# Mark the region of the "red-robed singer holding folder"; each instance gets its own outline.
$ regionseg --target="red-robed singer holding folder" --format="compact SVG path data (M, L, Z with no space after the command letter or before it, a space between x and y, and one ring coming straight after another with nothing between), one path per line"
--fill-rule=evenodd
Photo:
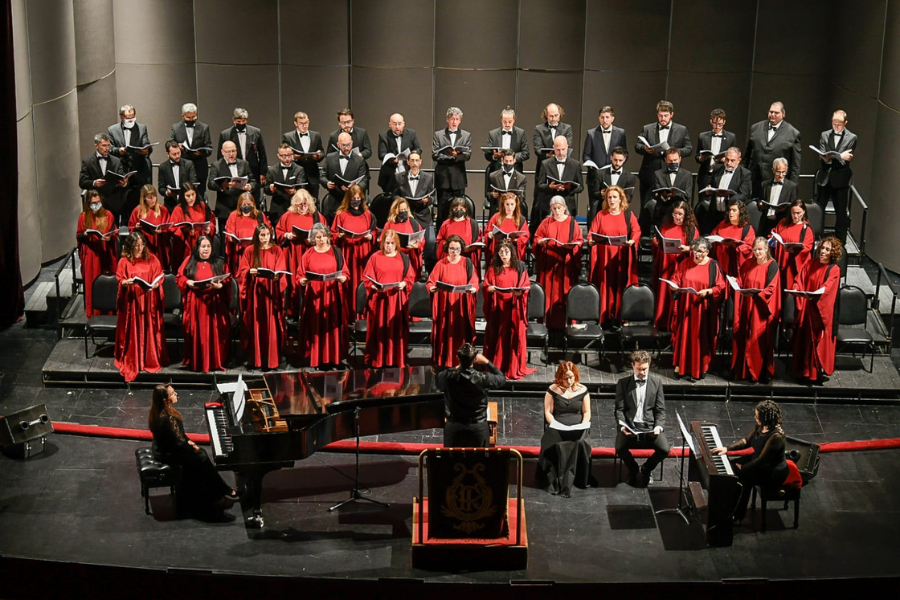
M81 273L84 284L84 294L85 312L88 317L101 314L92 308L92 289L94 280L101 274L112 274L117 267L116 246L114 226L115 217L103 207L102 198L96 190L90 190L86 192L83 204L83 211L79 217L76 232L77 247L80 261Z
M216 236L216 221L211 210L205 202L198 198L197 189L191 182L187 181L183 184L178 203L169 217L172 223L170 256L173 269L180 267L189 256L201 235L210 236Z
M781 280L777 262L770 257L767 238L757 237L752 244L753 259L745 262L741 267L737 281L741 290L757 290L739 292L734 295L732 371L735 380L747 379L752 382L768 382L774 375L774 350L781 309Z
M256 228L251 245L244 250L237 276L239 280L242 318L241 339L248 366L255 368L276 369L279 365L285 334L283 300L287 274L283 252L274 242L274 232L270 225L262 224Z
M498 246L491 263L487 268L483 284L485 317L487 324L484 341L484 355L502 371L508 379L517 380L536 371L527 366L527 306L530 282L525 264L518 259L514 245L508 241L504 241Z
M840 286L840 267L838 263L843 253L843 246L835 236L828 236L820 242L816 258L808 263L799 274L792 290L814 292L824 288L824 293L807 297L799 296L795 298L796 305L793 338L793 373L801 379L820 386L834 371L836 340L835 306Z
M478 284L478 275L470 260L462 255L464 242L460 236L452 235L446 240L444 247L445 256L435 266L426 283L426 287L432 295L432 364L437 367L453 367L458 364L457 349L464 343L473 343L475 336L475 296Z
M573 217L569 215L565 200L562 196L554 196L550 201L551 215L543 220L537 228L533 241L537 279L546 292L546 317L545 322L548 328L563 329L566 325L566 298L569 291L578 281L581 268L581 253L583 238L580 228Z
M179 268L177 282L183 298L184 364L192 370L206 372L224 369L228 358L231 335L229 319L229 309L232 285L229 277L221 278L227 274L224 259L212 254L212 237L204 235L199 238L192 249L192 253Z

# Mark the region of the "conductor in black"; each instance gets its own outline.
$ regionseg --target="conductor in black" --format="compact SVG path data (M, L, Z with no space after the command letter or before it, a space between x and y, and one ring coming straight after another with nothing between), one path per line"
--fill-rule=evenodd
M437 385L439 390L443 391L445 400L446 422L444 428L444 447L461 447L480 448L487 447L489 443L489 427L487 421L487 390L500 388L505 382L505 375L484 356L478 352L472 344L464 342L457 352L460 363L458 367L443 371L437 375ZM483 365L484 371L475 370L474 365Z

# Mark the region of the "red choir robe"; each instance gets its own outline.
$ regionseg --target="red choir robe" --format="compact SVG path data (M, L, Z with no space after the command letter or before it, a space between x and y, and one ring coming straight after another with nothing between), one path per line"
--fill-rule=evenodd
M487 324L484 339L484 355L506 375L507 379L517 380L536 371L527 366L527 306L530 281L523 262L521 272L510 267L504 267L498 275L493 267L487 266L483 288L485 317ZM509 288L514 287L526 288L520 296L512 292L488 291L489 287Z
M596 242L591 248L591 259L590 280L598 289L600 296L600 319L601 323L617 320L622 302L622 294L625 288L638 281L637 270L637 251L641 233L638 221L633 212L628 211L627 215L630 219L630 240L634 241L633 246L612 246ZM613 215L607 210L601 210L595 217L589 232L612 236L627 236L629 228L626 224L626 211Z
M296 275L303 255L313 244L309 239L297 235L292 239L285 239L285 233L295 233L292 228L296 227L308 232L316 222L328 226L325 218L318 212L302 215L287 210L280 218L276 227L277 240L284 250L286 263L290 272ZM296 282L296 276L288 278L289 302L286 313L292 316L297 312L299 300L302 292Z
M351 300L349 285L350 270L346 260L343 260L341 271L348 281L344 283L337 281L309 281L303 290L300 320L300 352L305 366L317 367L322 364L338 364L346 359L348 343L348 311ZM337 269L335 249L331 248L321 253L312 247L304 253L299 270L295 275L297 281L305 277L307 271L324 274L334 273Z
M188 286L188 277L183 273L191 257L187 257L178 270L177 283L183 298L184 357L182 363L194 371L208 372L215 370L224 370L228 358L231 335L231 328L229 320L229 310L232 284L230 279L223 282L221 290L210 287L195 289ZM193 281L201 281L215 276L209 262L197 262Z
M655 325L660 332L670 331L671 314L673 303L669 285L659 279L672 280L678 265L685 260L690 260L690 251L677 254L666 254L663 249L662 243L658 240L658 236L654 235L653 242L653 265L652 286L656 293L656 318ZM698 228L694 226L692 240L687 240L687 234L679 224L660 225L660 231L664 237L681 239L681 245L690 246L691 241L699 236Z
M525 258L525 254L530 233L527 222L523 217L521 223L517 224L511 219L506 217L501 224L499 213L495 213L490 219L484 230L483 239L486 243L485 252L485 261L486 269L490 264L492 257L502 240L501 239L487 236L494 231L495 226L507 233L518 231L524 232L523 234L516 237L515 242L518 258L522 262Z
M122 286L122 281L138 276L146 281L151 282L163 273L159 260L152 254L148 254L148 258L132 260L124 258L119 260L116 274L119 284L117 303L117 321L115 355L115 364L126 381L133 381L141 371L158 372L169 363L163 322L164 300L162 280L157 288L147 291L139 285Z
M454 293L438 289L432 293L432 310L433 320L431 340L432 344L432 364L437 367L453 367L458 364L457 351L464 342L475 343L475 325L476 295L472 293ZM429 291L436 285L438 281L453 285L469 284L477 290L478 280L477 269L463 256L455 265L446 258L439 260L429 277L426 286Z
M146 216L140 217L141 206L135 207L129 219L128 227L130 231L140 230L145 238L148 251L157 257L163 270L169 270L169 246L170 232L166 230L155 232L150 228L140 225L140 221L143 220L154 225L159 225L170 222L168 207L158 204L160 212L159 217L152 211L148 212Z
M346 267L349 273L349 279L346 285L350 295L347 315L351 321L355 321L355 313L353 309L356 291L363 278L363 274L367 261L376 248L378 238L376 221L371 211L366 210L363 214L356 216L347 211L337 213L331 228L334 245L341 249ZM372 239L360 238L351 240L349 236L339 237L342 232L340 228L356 233L370 232Z
M692 287L698 291L712 287L713 295L702 298L690 293L680 293L674 304L671 327L672 327L673 364L678 367L680 375L698 378L708 371L711 360L715 352L718 332L719 309L725 290L726 282L720 268L716 267L714 285L710 287L710 260L707 264L696 265L693 260L685 260L678 267L672 280L680 287Z
M382 231L381 238L386 230L394 230L400 233L408 234L420 231L423 229L420 223L413 218L409 218L404 223L388 221ZM410 259L416 278L421 271L423 260L423 254L425 243L424 239L417 243L417 248L400 248L399 250L406 254Z
M813 381L819 380L822 372L828 376L833 375L836 349L836 328L834 310L839 288L840 270L838 264L826 265L817 260L811 260L798 275L792 289L810 291L825 287L825 291L823 295L809 299L795 296L795 317L792 336L793 342L793 373Z
M108 241L103 241L101 236L94 234L85 235L85 229L94 229L105 234L113 229L114 219L113 214L107 211L106 224L101 228L97 228L95 217L95 225L89 228L85 226L85 216L83 212L79 217L76 232L77 248L80 261L80 270L84 285L84 294L85 314L89 317L102 313L93 309L92 300L92 289L94 280L101 274L112 274L115 270L117 265L116 250L116 237L112 235Z
M409 324L408 295L415 280L415 272L411 261L398 252L395 256L389 257L379 250L371 256L366 266L363 281L367 291L367 304L365 316L367 324L365 355L365 363L374 368L389 367L406 367L406 355L408 346ZM382 290L377 289L371 279L381 283L391 283L402 281L406 284L404 289L393 288Z
M209 222L208 228L200 229L188 226L174 227L170 234L171 243L170 254L170 259L172 267L179 266L189 257L198 238L202 235L214 236L216 232L216 220L204 201L197 200L192 207L183 208L181 204L175 207L171 214L170 220L173 224L182 222L199 223Z
M741 239L744 243L738 244L722 242L711 244L710 257L716 259L724 274L734 277L738 276L740 267L748 260L753 260L752 249L753 242L756 236L752 225L747 225L747 234L743 235L744 225L733 225L723 220L714 229L711 235L718 235L724 238Z
M238 211L232 211L227 220L224 229L225 255L228 272L235 274L239 272L244 250L252 245L252 239L256 229L259 225L259 220L251 216L244 216ZM269 224L268 218L261 213L264 224ZM236 236L239 240L231 236ZM273 238L272 243L276 243Z
M779 222L773 230L774 233L778 233L786 243L803 243L804 247L797 251L787 251L782 244L775 241L772 247L774 258L778 261L782 279L782 285L784 289L792 289L798 275L810 261L815 235L809 223L794 224L789 218Z
M248 362L252 367L273 369L279 366L285 335L283 298L286 287L286 278L283 274L276 279L267 279L251 274L253 246L244 249L237 275L239 285L242 317L241 342ZM260 251L260 266L273 270L287 270L282 249L273 244L270 248Z
M471 218L465 218L461 221L457 221L450 219L443 222L437 235L436 241L437 245L436 252L438 260L442 259L447 255L444 246L447 239L453 235L457 235L462 238L466 246L478 242L483 242L482 233L476 221ZM481 254L481 250L476 248L467 253L464 246L462 255L470 259L480 276Z
M537 279L544 289L546 298L546 323L548 327L561 329L566 327L566 297L569 291L579 280L581 268L581 251L583 238L579 225L568 215L565 220L558 222L552 216L544 219L536 231L532 247L535 257ZM544 245L537 244L544 238L552 238L564 243L569 242L578 242L578 246L562 246L552 241Z
M738 282L742 289L761 289L760 293L748 297L734 292L733 338L732 371L736 380L749 379L756 381L763 377L771 379L774 375L774 352L781 307L781 280L776 262L772 259L763 265L758 265L755 259L745 262L741 267Z

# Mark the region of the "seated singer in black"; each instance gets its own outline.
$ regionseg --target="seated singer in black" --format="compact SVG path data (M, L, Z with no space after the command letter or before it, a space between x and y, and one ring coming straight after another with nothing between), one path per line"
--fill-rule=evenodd
M619 379L616 386L615 415L617 426L617 434L615 444L616 453L629 470L629 485L643 485L652 483L651 473L655 467L665 459L669 452L670 446L663 431L665 423L665 402L662 382L658 379L650 376L650 356L647 351L639 350L631 354L633 374ZM654 454L639 468L630 450L636 448L653 448Z
M444 447L484 448L489 445L489 427L487 421L487 390L500 388L505 382L505 375L484 356L476 351L475 347L469 343L463 343L457 352L460 363L458 367L443 371L437 375L437 388L443 391L445 400L446 420L444 428ZM472 365L483 365L488 372L481 372L474 369Z
M183 472L179 495L179 502L184 502L184 508L201 518L212 515L231 506L233 501L238 499L237 491L229 487L216 470L205 451L186 437L184 430L182 416L174 406L178 400L177 394L172 386L156 385L153 391L149 416L149 428L153 435L152 453L156 460L171 466L180 466Z
M756 485L774 487L783 485L789 473L785 457L785 436L782 426L782 414L779 406L774 401L764 400L755 407L756 425L750 435L741 439L727 448L722 447L714 448L712 452L720 455L730 451L752 448L752 453L735 458L731 462L742 486L741 495L734 516L734 521L739 522L744 518L752 489Z

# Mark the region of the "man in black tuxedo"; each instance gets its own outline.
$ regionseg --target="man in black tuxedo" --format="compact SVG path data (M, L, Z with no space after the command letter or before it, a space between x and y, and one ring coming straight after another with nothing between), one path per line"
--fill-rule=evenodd
M705 189L710 183L715 165L723 163L724 157L715 160L714 156L736 145L736 135L723 129L726 123L726 112L720 108L715 108L710 115L711 131L701 133L698 138L695 159L700 166L698 173L697 182L698 189Z
M396 113L390 116L389 123L389 128L386 132L379 135L378 148L378 158L383 162L379 174L378 184L384 193L393 194L396 189L396 180L395 175L405 173L408 168L405 160L397 157L406 150L415 150L421 152L421 147L415 130L405 127L405 120L402 114ZM393 156L386 160L389 155Z
M598 169L611 164L611 150L617 147L627 147L625 130L613 125L615 118L614 109L609 106L603 106L600 110L598 118L599 125L587 131L582 152L582 160L584 165L591 161L596 166L592 168L588 164L587 185L589 190L595 189L594 183L598 176Z
M633 373L619 379L616 385L615 414L617 430L615 445L616 453L629 470L629 484L634 485L652 483L652 470L667 457L670 449L664 430L666 418L665 401L662 382L654 376L650 377L650 356L647 351L639 350L631 354ZM654 450L653 455L639 468L631 452L632 448L649 448Z
M717 190L728 190L732 192L730 196L716 194L712 191L700 194L696 214L701 233L709 233L724 219L727 207L733 197L746 205L750 200L752 185L750 170L740 165L741 157L741 151L736 147L729 147L723 160L723 164L717 164L712 174L712 178L708 186Z
M767 236L777 223L786 216L791 205L797 199L798 189L797 184L787 179L788 169L788 161L784 157L773 160L772 171L774 177L763 184L760 198L769 204L778 206L768 206L759 201L758 206L762 214L759 224L753 223L758 236Z
M223 144L228 141L234 142L237 152L237 159L246 161L250 169L253 186L253 194L259 204L259 186L265 184L268 165L267 155L263 138L260 129L247 124L249 116L248 111L242 108L235 108L233 112L233 126L220 132L217 157L221 159L223 155Z
M682 155L678 148L671 147L665 151L665 160L664 167L654 173L651 191L666 188L677 188L683 195L677 191L656 192L653 196L656 202L652 217L652 225L660 226L672 203L679 198L690 202L693 195L693 177L691 172L681 167Z
M568 156L569 150L568 142L565 136L559 134L553 143L554 157L543 161L537 177L537 196L532 211L529 227L532 240L539 225L550 213L550 199L555 196L562 196L565 200L569 214L574 218L577 214L577 206L576 195L584 189L581 173L581 164L576 160Z
M782 102L774 102L769 108L767 120L758 122L751 126L743 165L749 169L753 178L753 195L757 197L761 194L762 184L771 179L770 168L776 158L785 158L788 162L789 169L787 178L799 185L801 158L801 147L800 132L783 119L786 113Z
M835 234L845 245L850 223L848 210L849 204L849 188L852 177L851 163L857 144L857 135L846 129L847 117L845 110L836 110L832 117L832 128L821 133L818 147L821 152L837 152L841 157L830 156L820 157L820 166L816 175L817 193L817 200L824 212L830 199L833 203L836 213Z
M368 191L368 170L364 159L358 154L352 151L354 147L351 135L342 131L337 138L338 153L328 154L325 159L323 168L320 172L320 185L327 187L327 193L322 202L321 212L330 225L334 219L337 209L340 205L351 182L360 179L357 183L364 191Z
M508 105L501 113L501 126L490 131L487 140L486 146L497 150L484 151L484 157L489 163L486 171L485 190L486 195L490 193L490 175L502 169L502 159L505 149L513 152L515 160L514 167L521 174L525 173L523 164L530 156L525 130L515 126L515 111Z
M550 103L542 111L543 122L535 126L532 138L534 153L536 158L535 173L535 183L537 183L541 165L544 160L554 157L554 152L550 151L554 146L555 139L559 134L565 137L570 148L574 145L574 134L571 125L560 121L565 115L564 109L556 103ZM537 201L538 191L536 184L534 190L534 201ZM542 152L542 148L547 150Z
M499 210L499 197L503 192L497 190L511 191L516 194L520 202L522 215L527 218L527 205L525 201L525 193L527 182L525 175L515 169L516 155L511 149L502 150L501 168L489 175L489 183L491 188L486 196L489 204L491 216Z
M435 166L434 174L437 191L437 218L436 227L440 227L443 222L447 217L450 199L456 197L464 197L467 185L466 163L471 157L472 148L471 141L471 134L460 127L463 115L463 111L457 107L451 107L446 111L447 128L435 131L433 135L432 156Z
M338 137L342 133L347 133L352 138L352 149L355 149L354 154L359 153L366 162L372 154L372 149L368 134L366 129L359 127L355 127L355 120L353 112L349 108L344 108L337 112L339 128L331 132L326 150L326 154L339 153Z
M101 195L106 209L111 211L120 222L127 221L129 215L122 216L122 210L124 199L123 188L127 185L127 180L107 178L107 173L112 172L123 175L124 171L120 160L114 156L110 155L111 142L108 133L99 133L94 136L95 152L82 161L79 177L79 187L85 191L94 189Z
M318 200L319 188L319 164L325 156L322 140L320 133L309 129L310 119L307 113L298 110L294 116L295 130L283 133L281 143L290 145L294 153L295 163L303 169L308 183L306 189L314 199Z
M407 161L408 171L395 174L395 194L406 199L410 207L410 211L415 219L425 230L425 244L423 258L426 271L430 272L436 263L436 240L433 217L431 208L435 202L435 189L434 176L430 173L421 170L422 160L422 152L418 150L410 151ZM420 201L412 199L426 197Z
M289 144L284 143L279 146L277 156L280 163L268 168L266 192L271 195L268 213L270 222L274 225L289 208L294 194L302 188L305 188L307 183L305 171L293 161L294 155L292 148Z
M168 140L166 144L167 159L160 163L158 169L157 189L159 195L163 197L165 206L169 209L170 213L176 206L184 183L189 181L196 187L198 183L198 178L191 161L182 159L182 147L176 140Z
M247 161L237 158L237 148L235 143L231 141L225 141L221 148L222 158L210 166L210 171L207 186L209 190L217 192L216 199L215 213L216 217L222 220L221 224L222 228L230 213L236 209L238 197L245 192L254 192L257 188ZM248 177L248 182L240 188L230 182L216 182L218 177Z
M654 146L663 142L670 148L678 149L678 154L683 158L691 155L693 150L688 130L686 126L671 121L674 115L674 105L670 102L664 100L657 103L657 122L648 124L643 127L641 136ZM654 150L638 140L635 145L635 149L643 158L638 177L641 184L641 207L649 200L651 191L657 189L654 183L655 173L663 168L664 157L667 149Z
M197 180L197 190L201 198L205 194L209 168L208 159L212 152L211 134L208 125L199 121L197 117L198 108L194 103L187 103L182 106L182 120L172 125L168 139L178 142L182 147L182 157L190 161L193 165Z
M121 160L124 173L135 171L134 175L129 178L124 191L125 200L122 209L123 214L119 217L127 219L133 209L138 204L140 186L152 183L152 164L150 159L153 149L150 143L147 127L136 122L136 110L131 104L125 104L120 109L120 121L108 127L108 134L111 142L110 153Z
M610 163L608 168L602 168L598 170L592 182L589 181L589 205L588 224L592 223L594 218L602 206L604 190L609 187L616 185L624 189L629 205L632 201L636 179L634 175L623 167L629 154L624 146L617 146L612 148L609 154Z

